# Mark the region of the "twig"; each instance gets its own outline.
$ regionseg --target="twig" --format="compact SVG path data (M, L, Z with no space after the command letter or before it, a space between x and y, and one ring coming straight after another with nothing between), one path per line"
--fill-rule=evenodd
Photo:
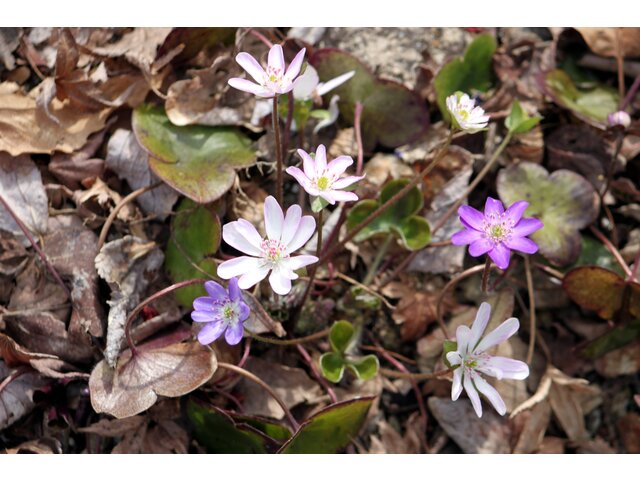
M407 379L411 379L419 381L424 380L430 380L439 378L449 373L449 370L443 370L431 373L410 373L400 372L381 367L379 370L380 373L388 377L395 378Z
M487 293L488 289L488 283L489 275L491 268L492 261L490 257L487 255L483 272L481 284L481 290L483 293Z
M363 109L362 103L358 101L355 105L354 120L354 124L355 134L358 152L357 157L356 172L356 176L360 176L362 172L363 168L363 155L364 157L361 129L361 117Z
M390 310L395 310L396 307L394 306L385 299L384 296L369 287L346 275L339 272L335 272L335 277L339 278L355 286L357 286L380 299Z
M38 254L45 265L56 281L63 289L69 298L72 296L70 291L56 270L47 258L44 252L42 251L26 226L9 205L0 193L0 201L9 213Z
M381 353L384 352L402 362L410 364L415 366L419 363L401 354L387 350L382 347L374 345L363 345L359 347L362 350L369 351L373 351Z
M288 420L294 431L299 430L299 425L284 402L271 387L258 377L252 373L235 365L223 362L218 362L218 368L226 369L238 374L254 382L260 386L272 396L283 410Z
M564 279L564 274L561 272L551 267L535 262L533 263L534 266L548 275L557 279L561 281Z
M265 343L285 346L298 345L306 343L326 337L330 333L330 328L327 328L320 331L304 337L288 339L281 340L262 336L255 333L245 328L245 332L252 338L258 341Z
M627 93L621 106L621 110L625 110L630 103L633 99L637 91L640 86L640 72L636 77L632 85Z
M305 348L301 345L297 345L297 349L308 365L311 370L313 374L326 391L330 398L333 403L337 403L338 399L333 388L329 384L318 369L313 360Z
M524 254L524 259L525 271L529 301L530 332L528 351L527 356L527 364L531 365L533 357L536 340L536 334L537 328L536 324L535 301L532 275L529 256Z
M120 210L128 203L145 193L161 185L164 182L157 182L157 183L135 190L126 196L117 204L115 206L104 223L100 233L97 246L97 250L100 251L105 242L110 228Z
M631 270L622 257L619 251L598 229L591 225L590 228L591 232L599 239L612 254L616 260L622 268L625 274L628 278L631 274Z

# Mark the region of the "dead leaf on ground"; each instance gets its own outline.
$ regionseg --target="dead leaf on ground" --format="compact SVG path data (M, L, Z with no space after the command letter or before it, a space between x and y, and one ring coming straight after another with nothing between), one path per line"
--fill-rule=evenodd
M10 276L15 275L25 267L29 258L29 254L26 249L14 234L0 229L0 274ZM0 295L0 302L3 302L3 297Z
M623 347L610 352L597 359L595 363L595 367L598 372L605 377L610 378L626 375L635 375L640 369L640 342L636 341Z
M9 454L63 454L62 444L58 439L47 437L24 442L13 448L6 449L4 453Z
M640 454L640 416L634 412L628 412L624 417L620 418L617 424L619 433L620 433L626 452L630 454Z
M640 56L640 28L591 28L584 27L580 28L576 28L591 50L596 54L601 56L612 57L616 56L619 47L622 56L631 57L636 57Z
M423 336L428 328L437 318L436 306L439 293L419 292L413 290L402 297L392 314L392 318L397 324L401 325L401 336L404 341L413 341ZM444 311L448 310L453 304L450 296L447 301L442 302Z
M85 145L79 150L70 154L61 153L57 153L53 155L48 165L49 171L64 185L73 190L81 189L81 182L101 175L104 169L105 162L103 159L93 157L103 142L106 130L104 130L90 135Z
M197 342L187 342L156 348L150 346L145 349L138 347L138 353L133 357L130 350L125 351L119 358L115 369L110 368L105 360L100 361L92 371L89 383L92 406L97 413L109 413L117 418L133 416L148 409L157 401L159 395L170 397L178 397L189 393L209 380L217 369L217 360L213 351Z
M38 389L46 385L48 382L41 378L39 374L30 371L15 373L15 369L11 369L2 361L0 361L0 431L11 425L27 414L34 408L33 395ZM8 377L12 374L16 374L15 378L8 380Z
M523 454L535 453L542 448L544 437L551 418L551 406L546 402L542 402L537 404L529 410L523 412L514 418L514 429L519 430L517 442L512 453Z
M415 454L422 453L422 443L421 439L423 435L419 428L419 412L414 412L407 420L405 424L405 431L404 435L401 434L385 420L378 421L378 434L370 437L371 444L368 453L373 454Z

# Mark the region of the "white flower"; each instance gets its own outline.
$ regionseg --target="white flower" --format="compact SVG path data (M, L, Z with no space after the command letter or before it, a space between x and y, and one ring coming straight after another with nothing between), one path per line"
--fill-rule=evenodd
M480 107L475 107L475 101L466 94L462 94L458 92L446 98L446 104L448 109L452 116L453 122L455 126L468 133L475 133L483 129L487 126L489 119L485 114L484 110Z
M228 80L229 85L237 89L251 93L262 98L269 98L289 92L294 88L294 84L302 66L305 51L304 47L294 58L289 67L285 70L285 63L283 51L281 45L274 45L270 50L268 56L268 65L265 71L256 59L248 53L244 52L239 53L236 57L237 62L257 83L241 78L232 78Z
M269 283L276 294L285 295L291 290L291 280L297 279L296 270L318 261L317 256L307 255L290 256L293 252L304 246L315 231L316 224L313 216L302 216L302 208L295 204L287 210L285 218L282 210L273 196L269 196L265 201L264 210L264 218L267 237L263 239L251 223L241 218L223 226L223 238L230 246L250 256L241 256L224 262L218 266L217 275L224 279L239 277L238 286L242 289L248 289L265 278L270 272Z
M486 336L482 336L490 319L491 307L488 303L482 302L471 329L465 325L459 326L456 332L457 350L448 352L446 356L448 362L455 368L453 372L453 383L451 395L453 401L458 399L464 387L478 417L482 417L482 406L478 392L482 393L490 402L500 415L504 415L506 411L506 406L499 394L480 374L481 373L500 379L516 379L521 380L527 378L529 374L529 369L525 362L504 357L492 356L487 353L489 349L505 341L517 332L520 323L517 318L509 318Z
M607 118L609 125L613 127L616 126L621 126L625 128L628 128L631 122L631 118L627 112L621 110L616 112L610 113Z

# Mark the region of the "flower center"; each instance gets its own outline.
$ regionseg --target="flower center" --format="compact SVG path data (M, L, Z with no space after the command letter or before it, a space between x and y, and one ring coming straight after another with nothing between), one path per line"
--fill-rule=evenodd
M317 179L316 185L317 184L318 189L322 190L326 190L329 186L330 182L328 178L326 176L322 176Z
M459 110L459 114L460 118L464 121L468 120L470 113L466 110Z
M261 248L263 252L263 257L272 264L276 264L283 258L288 258L289 255L284 244L277 240L264 239L261 244Z
M282 81L282 73L280 69L275 69L271 67L267 67L266 74L267 72L267 82L274 84L278 84L279 85Z
M226 325L231 326L235 325L239 319L239 308L238 303L228 299L228 300L217 302L219 308L218 313L221 317L221 319Z
M500 243L506 240L510 237L513 230L514 224L513 220L506 216L505 213L499 214L492 213L485 216L483 223L483 229L487 238L493 241L495 244Z

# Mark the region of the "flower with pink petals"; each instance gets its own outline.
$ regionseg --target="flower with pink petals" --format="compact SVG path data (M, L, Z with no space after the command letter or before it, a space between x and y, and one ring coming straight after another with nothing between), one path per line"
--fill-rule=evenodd
M458 210L460 220L465 228L452 236L451 240L454 245L469 245L469 254L474 258L487 253L496 265L503 270L508 267L510 259L510 251L514 250L529 254L537 253L538 246L535 242L526 237L543 227L543 223L535 218L523 218L522 216L529 204L524 201L517 201L505 211L502 202L488 196L483 214L474 208L466 205L461 206Z
M291 291L291 281L299 277L294 271L319 261L316 256L308 255L291 256L291 254L305 245L315 231L316 224L313 216L302 216L302 208L295 204L288 209L285 216L281 208L272 195L265 200L264 211L265 226L267 237L263 238L251 223L243 219L227 223L223 228L223 238L227 244L248 255L235 258L224 262L218 266L217 275L224 279L239 277L238 286L242 289L248 289L262 280L270 273L269 282L274 292L280 295L285 295Z
M251 93L261 98L269 98L290 92L294 87L303 62L305 51L304 47L294 58L289 67L285 69L286 66L282 46L276 44L270 50L268 56L268 63L266 71L254 57L245 52L239 53L236 57L237 63L254 79L256 83L246 79L240 78L232 78L228 80L229 85L240 90Z
M337 201L358 201L356 193L342 190L365 177L361 176L349 176L340 178L347 168L353 164L353 159L348 156L339 156L327 164L325 145L319 145L316 151L315 160L304 150L298 148L298 153L303 161L303 171L296 167L289 167L285 170L295 178L308 194L314 197L320 197L333 206Z
M494 356L487 353L489 349L505 341L517 332L519 328L519 322L517 318L509 318L495 329L483 337L484 332L489 322L492 307L484 301L480 307L471 328L465 325L459 326L456 331L456 337L457 343L456 350L446 353L446 359L453 368L453 382L451 396L452 400L457 401L464 387L478 417L482 417L482 407L479 393L486 397L500 415L504 415L506 411L506 406L496 389L491 386L480 374L484 374L499 379L511 379L522 380L527 378L529 374L529 368L525 362L504 357Z
M614 127L619 126L625 128L625 129L629 127L631 123L631 119L628 113L622 110L620 110L609 114L607 118L609 126Z

